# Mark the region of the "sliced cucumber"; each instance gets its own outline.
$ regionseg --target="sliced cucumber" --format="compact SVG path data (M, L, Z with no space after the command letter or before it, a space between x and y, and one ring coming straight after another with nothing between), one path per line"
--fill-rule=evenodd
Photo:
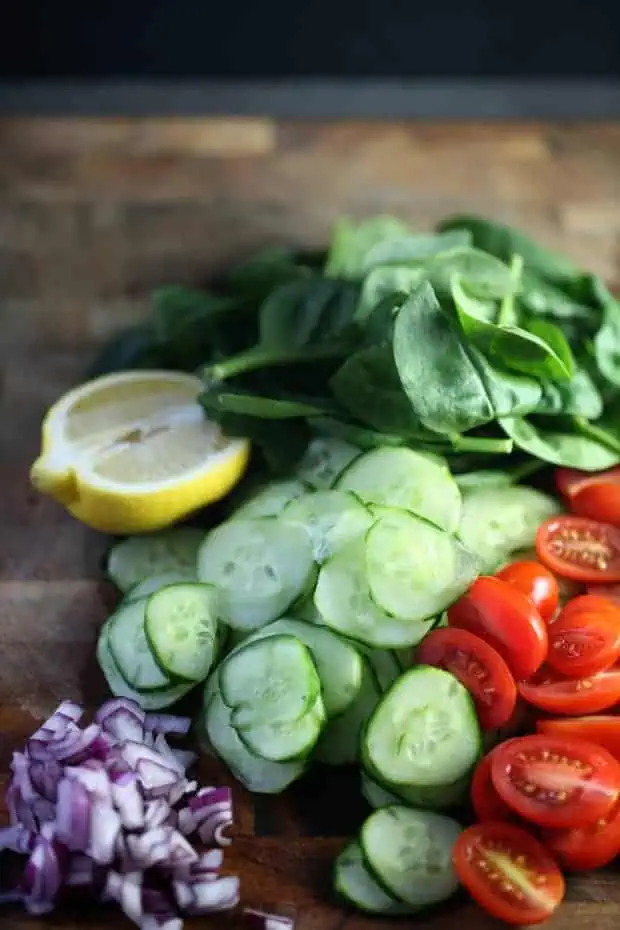
M364 535L375 520L362 502L352 493L335 490L326 490L304 495L288 504L282 512L282 519L289 523L300 526L308 533L311 540L315 560L321 563L341 549L350 541Z
M205 711L206 738L217 754L246 789L254 793L275 794L281 793L293 782L303 774L306 764L303 759L284 763L270 762L253 755L242 742L230 722L231 712L224 702L217 687Z
M311 541L303 528L270 518L252 520L236 519L223 524L210 532L200 549L198 557L198 576L201 581L213 584L218 588L223 619L231 626L240 629L255 629L281 616L306 587L315 569Z
M326 716L322 698L318 695L312 708L302 718L291 721L269 723L236 729L238 735L250 752L263 759L276 762L284 762L307 757L315 747L326 721Z
M298 619L281 618L247 637L249 643L269 636L280 635L294 636L308 648L312 655L320 679L322 696L327 716L331 718L344 713L353 703L360 691L362 683L363 663L358 651L350 644L326 627L316 626Z
M412 908L418 909L444 901L458 889L458 882L452 863L452 850L461 830L460 825L451 818L436 813L417 811L401 806L387 806L373 812L363 824L360 835L360 844L365 863L381 886L389 893Z
M382 698L369 721L362 744L362 757L365 768L381 782L398 786L444 786L456 781L470 771L481 753L481 734L472 700L464 686L447 671L420 665L403 674Z
M461 494L444 459L435 455L418 452L402 447L382 447L366 453L354 461L343 473L337 481L337 487L342 490L354 491L363 501L408 510L428 520L449 532L454 532L459 524L461 509Z
M192 685L185 684L173 686L167 689L145 693L136 691L129 686L119 670L110 649L109 642L109 622L104 625L100 632L96 653L98 662L109 689L114 696L128 698L135 701L146 711L154 711L171 706L187 694L191 690Z
M127 593L139 583L154 576L172 572L184 574L195 577L198 550L205 536L204 530L190 527L178 527L173 529L148 535L130 537L112 546L108 554L107 563L107 574L120 590Z
M331 488L342 471L356 458L361 454L361 450L356 446L337 438L318 436L310 442L296 469L299 479L316 490Z
M145 615L145 630L147 641L157 662L168 676L192 682L198 682L205 679L212 665L216 648L217 626L217 592L214 586L196 582L167 585L153 594L146 600Z
M375 780L362 769L361 776L361 793L370 806L375 809L379 809L388 806L403 804L403 799L389 791Z
M228 656L219 669L219 678L222 697L232 711L232 725L237 729L254 728L263 725L287 724L298 721L310 711L320 694L320 682L312 656L307 647L292 635L276 635L243 644Z
M400 676L403 670L393 650L383 649L373 649L361 643L357 643L356 646L358 650L368 661L373 671L381 692L387 691L398 677Z
M173 584L196 580L196 570L192 572L169 572L151 576L140 582L128 591L124 599L125 603L142 599L149 596L164 587Z
M355 640L370 646L382 648L402 647L417 644L430 629L429 623L422 620L395 618L380 608L371 596L367 580L366 547L364 540L359 540L350 544L321 567L315 593L315 606L326 624L336 631Z
M478 574L479 564L477 558L452 536L414 515L394 509L391 514L381 517L369 531L366 541L366 571L371 595L381 609L397 617L417 621L432 618L456 601L469 587Z
M545 519L562 511L559 502L544 493L528 486L517 485L509 487L486 488L465 493L458 535L467 548L481 557L485 571L492 572L515 550L533 546L538 527Z
M514 485L514 479L510 471L488 469L469 472L453 476L463 495L483 489L508 487Z
M267 484L238 507L230 519L254 519L279 516L285 505L308 492L308 486L298 479L284 479L271 482Z
M362 731L379 700L381 692L368 662L362 659L362 681L359 694L349 709L342 715L329 721L316 747L315 756L316 760L325 764L336 766L351 764L359 760L360 755Z
M122 604L110 619L109 642L111 652L117 666L129 686L135 690L149 692L170 688L173 683L170 676L166 675L155 659L149 645L145 630L146 600L141 600L126 604Z
M387 894L375 880L366 866L359 844L354 840L344 849L335 861L334 870L334 889L348 903L365 912L380 915L405 915L412 912L410 908Z
M471 782L471 773L468 773L456 781L448 785L419 787L399 785L384 785L372 778L367 772L362 771L362 793L370 805L376 808L386 806L390 804L403 804L419 809L439 811L451 808L465 802Z

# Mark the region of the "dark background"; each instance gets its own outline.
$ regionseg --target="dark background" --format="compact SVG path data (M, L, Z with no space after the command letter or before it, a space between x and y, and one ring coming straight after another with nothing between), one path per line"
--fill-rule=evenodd
M620 3L571 0L561 3L495 0L426 0L288 0L192 0L133 0L98 2L0 0L0 78L87 77L183 78L376 77L612 77L620 75Z

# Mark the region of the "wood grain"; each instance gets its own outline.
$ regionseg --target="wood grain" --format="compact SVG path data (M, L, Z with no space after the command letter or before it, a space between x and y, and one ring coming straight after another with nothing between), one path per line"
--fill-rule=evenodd
M0 777L6 775L11 753L62 697L76 697L93 707L105 692L92 655L98 627L114 604L114 593L101 579L101 560L108 541L83 528L28 487L27 470L38 449L41 415L54 398L79 380L94 348L121 324L141 318L152 286L167 281L198 282L264 243L322 244L336 216L393 212L424 229L449 212L476 210L519 225L620 285L620 126L611 124L563 125L380 123L278 123L268 120L119 120L0 120L0 627ZM226 862L243 875L244 901L295 916L299 930L377 930L381 923L346 912L330 898L329 863L365 810L350 774L317 772L282 798L249 799L235 784L236 838ZM551 930L613 930L620 915L620 882L611 870L570 880L568 899L550 925ZM8 909L2 917L11 930L126 926L115 911L64 910L42 923ZM425 918L424 927L443 930L455 924L485 930L495 925L466 900ZM228 778L209 758L201 762L203 779ZM230 926L220 918L210 926Z

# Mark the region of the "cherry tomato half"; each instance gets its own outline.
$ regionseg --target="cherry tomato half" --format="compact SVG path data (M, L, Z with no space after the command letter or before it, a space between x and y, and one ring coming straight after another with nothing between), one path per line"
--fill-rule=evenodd
M555 828L569 828L587 825L608 814L620 798L620 764L604 748L580 739L561 739L544 735L530 735L509 740L497 747L493 754L491 765L491 774L494 786L505 803L525 819L541 826Z
M559 676L547 667L540 670L532 680L518 683L518 690L523 699L532 705L551 714L577 715L598 713L608 709L620 701L620 667L615 666L605 671L585 678L570 679Z
M536 540L537 553L541 561L555 573L584 582L620 582L620 530L614 526L575 516L556 516L545 521L538 529Z
M555 471L555 482L558 492L564 497L570 499L581 490L589 485L603 482L620 481L620 465L610 469L598 472L587 472L569 468L557 468Z
M615 604L620 606L620 584L589 584L587 587L587 591L590 595L604 598L611 601Z
M620 619L620 612L617 606L609 597L600 594L590 593L577 596L564 605L561 614L565 618L576 614L598 612L610 613ZM597 586L600 587L612 587L610 586Z
M548 665L561 675L576 678L584 678L605 670L614 665L620 656L620 617L616 615L617 611L607 610L599 611L577 610L569 611L567 607L549 626L549 640Z
M485 576L477 579L466 594L448 609L448 623L451 628L465 629L486 641L502 656L516 679L527 679L540 667L547 655L547 629L539 613L530 600L521 592L498 578Z
M509 721L515 708L517 692L513 676L504 660L494 648L475 635L466 630L446 628L440 628L427 635L416 653L416 662L446 669L462 682L473 698L482 729L486 730L501 727Z
M518 815L505 803L496 790L492 780L491 773L492 757L496 751L497 747L484 756L475 768L471 784L471 801L477 820L481 822L494 821L514 822L519 820Z
M620 716L606 715L594 715L590 716L553 719L541 719L537 721L536 728L539 733L559 738L580 738L603 747L620 762Z
M618 803L606 817L600 819L590 826L563 830L544 830L543 839L547 847L556 857L562 866L568 869L579 871L585 871L604 867L613 861L620 851L620 806Z
M529 598L538 610L544 620L549 621L554 615L557 609L559 600L559 587L555 576L544 566L540 563L535 561L517 561L506 566L496 573L497 577L519 590Z
M557 864L541 844L521 828L505 823L489 822L468 827L458 837L453 850L453 864L459 880L481 907L494 917L514 925L529 925L542 922L554 912L564 898L565 882Z
M620 526L620 481L615 483L602 481L596 483L588 484L572 496L570 502L570 510L579 516L618 526Z

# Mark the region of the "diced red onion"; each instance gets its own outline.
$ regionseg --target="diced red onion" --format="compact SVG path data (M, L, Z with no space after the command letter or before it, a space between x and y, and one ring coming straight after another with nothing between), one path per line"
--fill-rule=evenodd
M145 804L144 811L144 829L151 829L163 825L177 826L178 816L165 800L161 799L156 799Z
M190 798L188 807L179 811L179 822L180 828L187 836L197 831L202 842L206 844L216 843L221 846L230 844L230 838L223 836L223 831L233 823L232 795L229 787L213 788L206 787L199 790L197 794Z
M192 890L194 897L194 903L189 910L190 914L200 915L234 908L239 903L240 895L240 883L237 876L224 876L214 880L210 879L198 880L192 884Z
M293 930L294 926L294 919L287 917L273 914L253 909L244 908L243 913L243 921L248 930Z
M140 790L137 778L133 772L125 772L111 776L111 795L113 803L120 816L122 826L126 829L134 830L144 827L145 811L144 800Z
M9 850L18 853L25 854L31 852L37 839L37 834L24 828L20 823L12 826L0 828L0 850Z
M65 879L66 885L70 887L93 886L95 879L95 865L92 859L84 854L75 854L70 859Z
M145 729L156 733L167 734L173 734L183 736L189 732L191 725L191 718L159 713L150 713L146 715L145 725Z
M91 830L91 810L92 802L87 791L81 783L75 779L66 777L62 779L58 788L58 798L56 806L56 826L58 839L70 850L76 852L85 852L88 847Z
M116 841L121 831L121 821L119 815L111 805L101 801L95 801L91 807L91 826L89 846L87 852L96 863L102 865L112 864L114 858Z
M143 873L139 871L129 872L123 875L111 869L108 873L104 891L104 897L109 900L113 900L117 902L127 917L140 927L143 914L142 901L142 891Z
M181 918L173 915L159 915L147 914L142 919L140 926L140 930L182 930L183 922Z
M146 713L137 703L130 699L119 697L106 702L95 714L95 721L105 733L120 741L131 741L140 742L144 741L145 723Z

